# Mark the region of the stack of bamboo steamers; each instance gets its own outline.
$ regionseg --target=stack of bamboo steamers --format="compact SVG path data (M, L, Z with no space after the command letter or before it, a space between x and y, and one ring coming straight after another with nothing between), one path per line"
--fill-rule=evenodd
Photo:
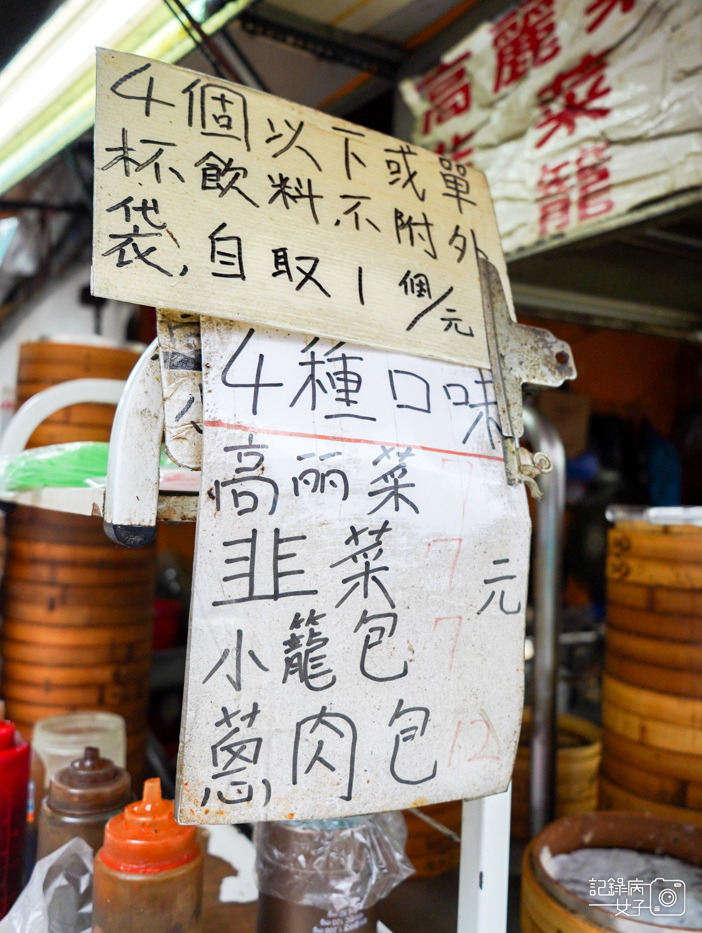
M100 518L18 506L6 517L7 550L2 602L2 691L9 716L29 739L38 719L78 710L116 711L125 718L127 727L127 766L137 783L142 773L145 748L155 572L155 547L131 550L114 545L105 536ZM139 357L132 349L39 341L21 345L18 384L18 402L55 383L78 378L126 378ZM108 441L114 406L86 404L70 406L52 416L35 430L28 447L87 440Z
M702 827L702 529L691 525L655 525L640 521L621 521L609 533L607 637L603 703L604 745L601 784L601 805L607 809L638 809Z

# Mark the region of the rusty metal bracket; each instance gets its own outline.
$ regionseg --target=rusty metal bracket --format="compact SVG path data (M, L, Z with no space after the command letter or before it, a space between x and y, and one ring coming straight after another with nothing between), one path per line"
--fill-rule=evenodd
M498 271L479 251L478 260L487 341L502 437L506 473L509 486L525 481L537 499L541 494L533 479L537 472L547 472L548 464L543 461L543 455L535 452L533 458L524 458L524 451L520 456L519 439L524 431L522 412L522 387L526 385L557 387L578 376L569 345L544 329L517 324L512 318Z

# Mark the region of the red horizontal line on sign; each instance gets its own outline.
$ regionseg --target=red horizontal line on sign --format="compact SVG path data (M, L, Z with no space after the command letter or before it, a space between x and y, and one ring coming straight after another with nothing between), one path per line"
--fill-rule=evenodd
M221 421L204 421L206 427L233 429L259 434L304 438L345 443L364 444L375 446L402 446L425 451L500 462L505 462L502 457L456 450L444 449L421 445L394 441L371 440L366 438L348 437L281 430L269 428L261 428L235 423L228 423Z

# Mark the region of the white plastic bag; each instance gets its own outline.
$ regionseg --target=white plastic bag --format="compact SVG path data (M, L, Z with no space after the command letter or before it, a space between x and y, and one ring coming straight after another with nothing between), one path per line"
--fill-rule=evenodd
M92 926L92 900L93 852L90 846L81 838L74 838L59 849L37 862L27 885L7 915L0 923L0 933L90 933Z

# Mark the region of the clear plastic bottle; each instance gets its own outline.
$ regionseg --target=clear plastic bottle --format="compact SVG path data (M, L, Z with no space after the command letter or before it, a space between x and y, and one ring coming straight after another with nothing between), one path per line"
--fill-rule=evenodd
M104 846L95 857L93 888L93 933L201 933L202 883L203 855L197 840L195 827L178 825L173 817L173 802L162 800L159 778L145 781L143 799L126 807L124 812L112 818L106 826Z
M101 758L99 748L89 746L85 748L83 756L55 774L51 781L48 796L43 799L39 819L38 858L42 858L59 848L71 839L77 837L84 839L96 853L102 847L105 827L109 819L118 814L131 800L131 781L129 773L106 758Z
M98 747L103 755L120 767L124 767L126 762L126 726L124 718L118 714L101 711L82 711L46 718L38 721L35 725L32 740L32 748L39 757L43 766L44 789L47 789L54 774L81 756L86 746Z
M27 810L30 758L30 746L17 732L13 723L0 718L0 918L4 917L16 899L22 888L24 855L27 821Z

